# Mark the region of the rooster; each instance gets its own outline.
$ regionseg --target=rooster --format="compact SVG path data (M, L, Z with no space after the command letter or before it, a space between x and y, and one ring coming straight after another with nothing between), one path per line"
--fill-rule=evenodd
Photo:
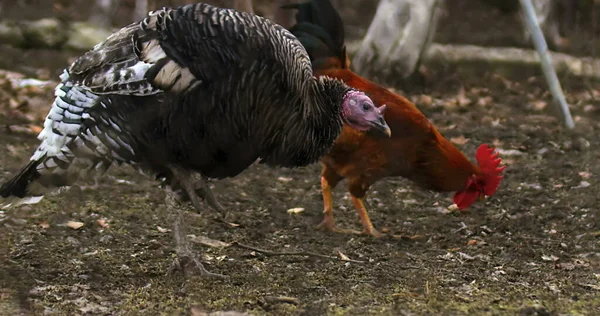
M445 138L440 133L413 103L375 83L359 76L351 70L344 42L344 27L340 16L328 0L313 0L309 2L283 6L282 9L297 9L296 24L289 29L299 39L309 54L315 76L326 76L340 79L350 86L365 92L376 104L387 105L384 117L391 130L391 139L357 130L345 124L342 132L327 155L321 159L322 166L321 182L324 205L324 219L318 228L340 232L360 232L336 228L333 213L332 191L341 180L346 179L353 204L362 222L363 233L376 237L383 236L374 227L368 216L363 200L370 186L382 178L396 176L407 178L423 188L438 191L455 191L454 202L460 210L464 210L477 200L495 194L502 178L501 174L505 167L499 167L501 160L487 144L481 144L476 153L477 165L473 164L465 155Z

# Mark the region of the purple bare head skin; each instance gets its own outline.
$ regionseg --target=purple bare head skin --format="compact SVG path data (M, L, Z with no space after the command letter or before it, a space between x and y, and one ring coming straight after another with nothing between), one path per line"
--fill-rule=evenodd
M342 114L347 124L356 129L361 131L365 131L373 129L389 137L391 136L391 131L384 119L383 115L387 105L383 105L377 108L368 96L362 92L354 90L350 90L344 97L342 108Z

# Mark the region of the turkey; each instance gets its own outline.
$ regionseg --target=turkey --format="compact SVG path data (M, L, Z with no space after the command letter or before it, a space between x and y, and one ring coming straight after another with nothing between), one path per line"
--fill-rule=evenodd
M383 118L384 106L377 108L369 97L333 78L313 78L309 56L295 36L277 24L255 15L200 3L165 9L150 12L141 22L131 24L114 33L72 63L60 76L61 82L55 89L56 97L38 137L41 142L28 164L0 187L0 197L15 199L39 196L61 187L73 184L83 171L94 169L104 172L113 163L131 165L142 172L163 180L167 188L168 211L178 212L174 225L178 257L191 260L202 273L209 274L187 248L182 223L182 210L168 201L179 197L175 191L188 197L198 212L202 207L202 197L213 209L222 209L203 179L208 178L219 179L236 176L257 160L272 167L298 167L313 163L326 153L340 133L344 122L359 130L370 130L390 135L390 130Z

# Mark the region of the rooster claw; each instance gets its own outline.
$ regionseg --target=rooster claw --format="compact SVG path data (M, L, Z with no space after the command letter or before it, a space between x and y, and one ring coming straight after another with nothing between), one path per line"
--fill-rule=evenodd
M364 230L360 233L364 235L369 235L375 238L381 238L387 235L376 230L377 229L375 229L369 230Z
M333 221L325 219L320 224L316 226L316 229L326 231L338 233L348 234L361 235L369 235L376 238L380 238L386 235L383 234L374 229L370 230L365 230L361 231L341 228L335 225Z

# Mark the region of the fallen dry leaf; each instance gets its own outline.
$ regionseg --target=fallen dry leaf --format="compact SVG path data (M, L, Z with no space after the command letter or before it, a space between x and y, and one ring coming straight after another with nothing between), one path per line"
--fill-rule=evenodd
M218 240L213 239L203 236L188 235L188 237L192 242L201 244L209 247L218 248L223 248L231 246L231 244Z
M36 134L32 129L24 126L16 125L10 125L6 128L11 132L17 133L32 134Z
M577 268L588 267L589 265L588 263L582 260L577 259L572 262L556 263L555 266L556 269L563 269L569 271Z
M472 239L468 241L467 244L469 246L474 246L478 244L478 241L474 239Z
M348 257L344 254L342 252L338 251L338 255L339 255L341 260L346 261L350 261L350 258Z
M462 107L466 106L472 103L472 100L466 97L466 93L465 89L461 87L457 96L456 99L457 104Z
M589 179L590 178L592 174L589 172L580 172L578 173L582 178L587 179Z
M533 105L534 109L540 111L545 109L548 103L542 100L538 100L538 101L533 102Z
M430 106L432 105L433 101L432 97L428 95L420 95L418 98L417 102L419 105L426 106Z
M34 125L30 125L30 129L33 133L38 134L42 131L43 128L40 126Z
M523 152L515 149L506 149L496 148L497 152L502 156L519 156L524 154Z
M306 209L299 207L295 208L292 208L287 210L287 213L290 214L298 214L304 211Z
M487 97L479 98L478 102L476 103L480 106L482 106L484 107L491 103L493 101L492 97L488 96Z
M98 225L103 228L109 228L110 226L107 222L106 220L101 218L97 220Z
M193 316L207 316L208 314L199 307L197 306L192 306L190 310L190 314Z
M84 226L84 223L82 222L72 221L68 221L67 224L67 226L73 229L77 229L76 230Z
M571 187L574 189L585 188L590 186L590 183L586 181L581 181L579 185L577 186Z
M157 230L162 233L165 233L169 231L169 229L163 228L159 226L157 226Z
M461 135L462 136L454 137L450 138L450 141L455 144L458 145L463 145L465 144L470 140L468 139Z
M542 260L547 261L558 261L559 259L559 258L553 255L547 256L548 255L543 255L542 258Z
M300 303L299 299L293 297L281 296L276 297L272 296L266 296L265 299L268 303L273 304L283 303L295 305L299 305Z
M392 235L392 238L406 240L413 240L424 239L424 236L418 234L410 236L408 235L400 235L394 234L396 235Z
M600 285L590 284L585 284L581 283L583 284L578 284L584 287L596 290L599 290L600 292Z
M49 222L44 220L45 221L40 222L39 224L40 228L44 229L48 229L50 226Z

